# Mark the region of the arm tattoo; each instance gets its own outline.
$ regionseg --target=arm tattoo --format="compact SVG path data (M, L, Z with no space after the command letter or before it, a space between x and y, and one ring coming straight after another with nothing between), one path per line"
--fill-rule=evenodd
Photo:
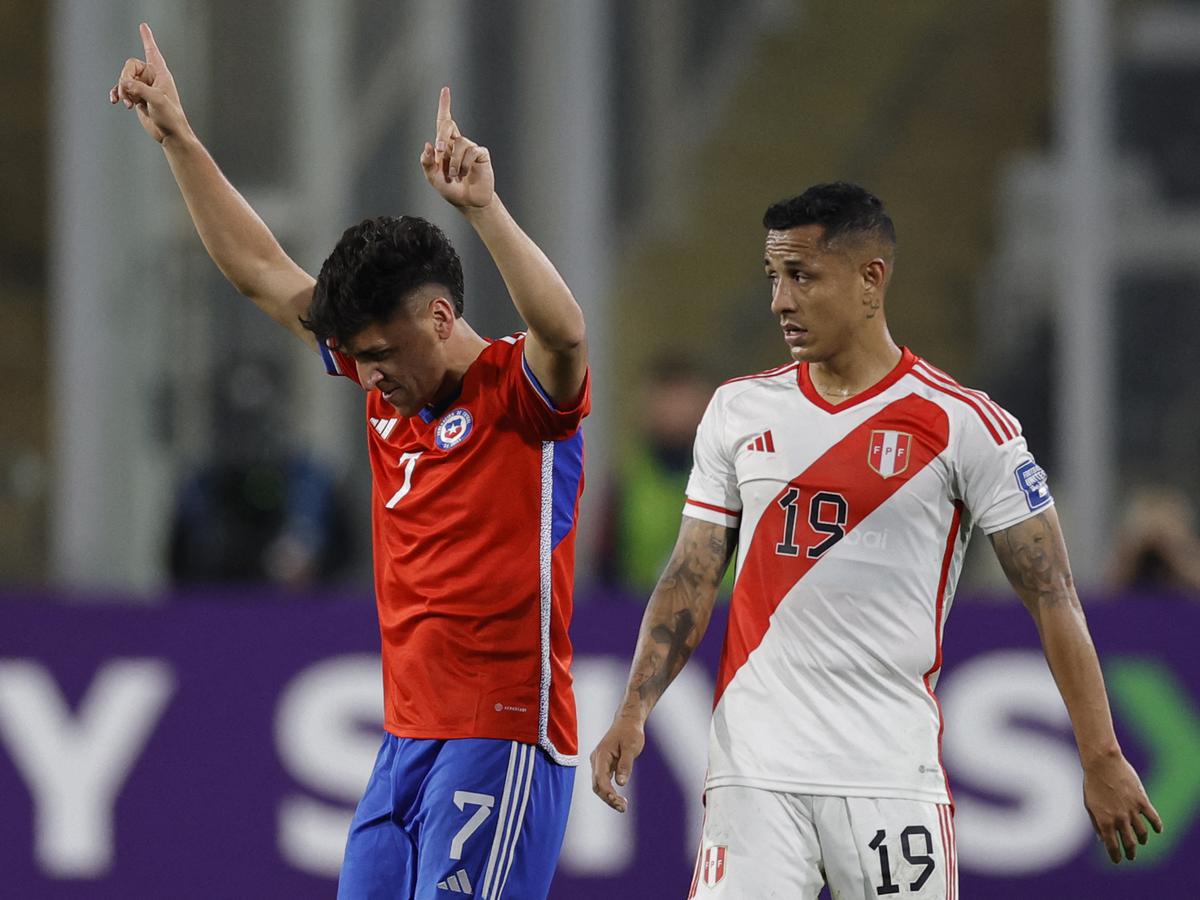
M644 700L654 701L664 692L673 674L682 669L694 648L689 642L695 630L695 618L691 609L683 609L675 612L673 629L664 624L653 625L650 631L650 635L654 642L665 646L665 657L661 661L661 667L650 677L638 686L639 696Z
M685 517L671 558L652 595L645 614L632 667L623 712L652 707L686 663L705 632L720 583L736 542L736 530Z
M1070 601L1074 595L1073 582L1065 547L1056 515L1050 510L1002 531L992 534L991 540L1000 563L1009 581L1031 611L1045 606L1054 606L1064 600Z

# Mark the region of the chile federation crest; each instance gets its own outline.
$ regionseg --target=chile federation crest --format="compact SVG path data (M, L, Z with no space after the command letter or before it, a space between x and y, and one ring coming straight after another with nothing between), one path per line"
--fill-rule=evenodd
M435 442L439 449L448 450L463 442L471 433L473 426L473 417L467 409L459 407L450 411L443 416L437 427L435 434Z

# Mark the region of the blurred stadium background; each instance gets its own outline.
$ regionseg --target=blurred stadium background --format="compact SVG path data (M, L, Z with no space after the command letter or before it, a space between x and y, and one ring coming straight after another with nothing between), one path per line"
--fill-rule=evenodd
M583 751L589 751L617 703L644 596L645 571L626 563L678 520L679 439L691 407L668 373L684 369L705 385L783 361L761 278L761 212L769 202L825 179L859 180L887 201L900 233L900 258L888 311L896 338L1013 410L1051 477L1123 739L1168 827L1134 863L1111 870L1090 835L1064 711L1038 653L1035 632L979 537L949 627L941 693L948 722L944 752L958 804L962 891L966 897L1191 897L1195 889L1186 847L1200 836L1200 547L1192 511L1200 495L1200 164L1200 3L1190 0L503 0L257 0L0 0L0 369L0 897L330 897L347 823L377 745L379 696L360 398L232 292L204 254L157 146L104 97L126 56L141 55L136 23L149 20L174 72L195 130L296 259L313 272L343 229L364 216L409 211L446 227L465 258L468 318L485 334L519 327L485 251L422 182L416 158L445 82L465 131L493 149L500 193L565 274L590 319L596 406L588 425L588 495L574 630ZM592 797L582 770L554 898L682 897L698 833L706 724L721 616L700 653L655 714L629 817L617 818Z

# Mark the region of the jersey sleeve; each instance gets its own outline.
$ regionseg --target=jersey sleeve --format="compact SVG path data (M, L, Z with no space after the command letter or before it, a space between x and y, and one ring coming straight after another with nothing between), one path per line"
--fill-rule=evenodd
M513 346L513 351L506 365L506 372L503 381L509 413L524 433L538 440L562 440L572 436L578 429L583 419L590 411L590 370L585 372L583 384L575 400L569 407L559 408L538 381L524 357L524 334L502 339Z
M965 422L958 466L961 498L972 517L987 535L1007 528L1044 511L1054 505L1046 473L1035 461L1015 419L1009 415L1008 420L1014 424L1014 436L999 441L985 429L981 421L973 417Z
M740 524L742 506L733 457L733 446L725 437L725 411L719 390L710 402L698 427L693 452L693 466L688 482L683 514L714 524L735 528Z
M322 360L329 375L346 377L361 386L357 371L357 367L352 358L338 350L327 346L325 342L318 340L318 347Z

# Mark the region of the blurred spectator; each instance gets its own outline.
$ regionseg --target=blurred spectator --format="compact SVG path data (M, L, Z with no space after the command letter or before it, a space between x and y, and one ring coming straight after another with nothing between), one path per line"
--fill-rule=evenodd
M1171 487L1145 487L1135 492L1128 503L1125 517L1118 532L1114 554L1112 581L1116 588L1164 588L1200 591L1200 538L1197 534L1195 510L1181 492Z
M170 572L176 584L260 582L300 587L332 578L348 557L347 528L330 471L291 448L282 437L288 433L280 417L281 378L264 361L234 364L220 380L217 412L222 440L212 461L190 475L181 488L170 540Z
M622 450L606 511L605 534L600 557L600 575L607 584L627 589L645 597L653 587L668 560L679 530L696 429L715 387L695 362L680 358L661 358L652 364L637 395L638 433Z

